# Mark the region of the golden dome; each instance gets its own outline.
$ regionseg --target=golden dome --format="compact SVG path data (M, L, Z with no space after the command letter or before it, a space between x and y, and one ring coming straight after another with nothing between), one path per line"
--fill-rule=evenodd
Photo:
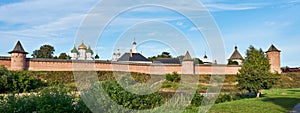
M81 49L86 50L87 50L87 48L83 42L78 48L79 50L83 50Z

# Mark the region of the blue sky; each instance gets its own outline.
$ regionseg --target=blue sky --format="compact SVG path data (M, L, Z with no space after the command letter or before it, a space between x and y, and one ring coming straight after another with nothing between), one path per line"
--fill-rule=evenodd
M282 51L282 66L289 66L293 67L300 66L300 60L298 60L299 53L300 31L300 0L231 0L199 0L210 12L221 32L225 48L225 54L227 58L232 54L235 45L239 46L239 51L244 55L247 48L251 45L266 50L273 44ZM55 46L55 56L62 52L69 52L73 46L75 40L77 40L76 45L87 37L98 37L87 34L81 34L77 32L81 27L83 21L100 0L4 0L0 0L0 55L7 56L7 52L11 51L17 40L21 41L25 49L30 53L44 44L49 44ZM195 52L192 56L202 58L206 52L210 56L210 50L204 38L200 36L197 30L205 30L210 29L205 27L196 28L187 20L174 12L158 8L150 7L141 7L119 15L107 28L103 35L104 38L97 40L97 45L91 45L95 52L99 54L102 59L110 59L113 51L119 48L122 53L129 51L132 42L135 38L138 43L138 50L146 56L156 55L164 51L169 51L174 56L180 55L190 48L194 48ZM134 22L151 19L151 21L132 26ZM87 26L95 26L104 24L100 22ZM169 41L175 45L171 46L162 41ZM104 13L99 15L99 20L106 15ZM85 40L86 44L92 43L93 40ZM155 20L160 20L166 23L155 22ZM186 40L190 45L183 44ZM189 37L187 40L180 37ZM75 39L76 36L83 37ZM108 13L111 8L107 8ZM219 45L210 45L214 47ZM112 7L115 4L111 3Z

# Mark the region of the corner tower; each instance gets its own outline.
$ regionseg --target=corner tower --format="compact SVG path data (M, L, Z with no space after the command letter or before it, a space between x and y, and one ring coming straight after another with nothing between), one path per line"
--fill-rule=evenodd
M195 74L195 68L194 61L190 55L188 51L187 51L185 56L184 57L182 61L182 74Z
M26 54L27 54L29 53L25 52L19 40L16 45L13 50L14 51L9 52L10 55L11 53L11 70L25 70L26 68Z
M269 60L270 66L270 70L272 73L276 73L276 72L280 73L282 72L281 69L280 65L281 67L280 60L280 53L281 51L277 49L274 45L271 45L271 46L266 53Z

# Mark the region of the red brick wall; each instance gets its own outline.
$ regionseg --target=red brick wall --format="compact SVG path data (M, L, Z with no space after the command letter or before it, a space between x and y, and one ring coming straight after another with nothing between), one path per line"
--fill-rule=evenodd
M0 65L4 65L6 68L10 70L11 68L11 60L0 60Z
M182 65L152 65L148 64L144 65L138 64L129 64L131 65L124 64L120 64L100 63L82 63L62 62L49 62L33 61L29 61L28 64L28 70L37 71L75 71L73 70L80 71L95 71L93 70L100 71L126 71L153 74L160 74L171 73L176 72L180 74L182 73ZM215 74L213 73L220 74L236 74L240 68L240 66L233 66L219 65L215 66L207 65L196 65L195 68L195 74ZM10 60L0 60L0 65L5 65L9 70L10 68Z

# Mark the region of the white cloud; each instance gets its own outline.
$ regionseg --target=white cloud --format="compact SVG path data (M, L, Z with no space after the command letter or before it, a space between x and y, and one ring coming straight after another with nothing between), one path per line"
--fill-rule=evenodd
M192 27L188 30L193 31L194 31L201 30L199 31L206 29L203 27Z
M243 10L247 10L256 9L262 7L262 5L260 4L226 4L220 3L216 3L214 4L205 4L206 7L211 11L228 11Z

